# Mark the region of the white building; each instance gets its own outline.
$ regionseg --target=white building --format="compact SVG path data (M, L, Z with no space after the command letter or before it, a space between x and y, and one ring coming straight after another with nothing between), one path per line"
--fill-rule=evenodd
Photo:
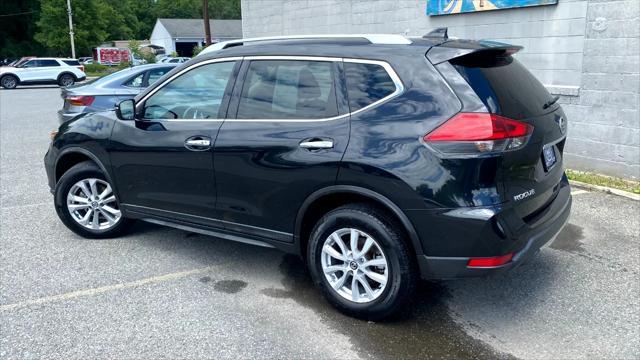
M192 56L193 48L198 45L202 46L205 42L204 25L202 19L166 19L158 18L154 27L150 39L151 44L164 47L167 54L177 52L179 56ZM210 20L210 24L212 43L233 39L242 38L242 20Z

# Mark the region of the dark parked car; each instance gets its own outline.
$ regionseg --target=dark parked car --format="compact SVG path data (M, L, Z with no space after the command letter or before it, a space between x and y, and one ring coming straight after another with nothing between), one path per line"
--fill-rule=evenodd
M152 84L175 67L176 64L152 64L124 69L83 84L61 88L61 96L64 100L62 109L58 111L59 122L64 122L71 119L79 114L114 109L115 105L122 100L132 98L139 94L143 89Z
M419 278L442 279L478 276L510 269L523 263L562 229L570 213L571 197L562 162L567 122L564 112L544 87L511 55L521 48L493 42L452 40L439 33L411 39L396 35L302 37L232 41L183 65L133 99L121 102L115 110L85 116L62 124L44 159L59 218L73 231L88 238L119 236L134 218L240 242L278 248L305 258L314 281L331 303L346 314L376 320L397 311L410 297Z

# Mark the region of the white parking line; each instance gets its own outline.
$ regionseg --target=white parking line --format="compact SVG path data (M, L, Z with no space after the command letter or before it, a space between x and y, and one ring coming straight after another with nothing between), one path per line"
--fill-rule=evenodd
M179 272L166 274L134 281L121 283L88 289L81 290L55 295L32 299L10 304L0 305L0 311L12 310L29 306L36 305L88 296L92 296L108 292L129 288L133 288L145 285L158 283L187 277L198 274L206 273L214 268L213 266Z

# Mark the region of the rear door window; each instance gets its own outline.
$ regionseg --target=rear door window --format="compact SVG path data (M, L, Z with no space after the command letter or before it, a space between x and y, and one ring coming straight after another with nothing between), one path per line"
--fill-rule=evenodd
M153 69L148 71L148 75L147 84L144 86L148 86L154 83L164 75L173 69L173 68L169 67L167 68L163 68Z
M44 60L42 59L37 61L39 62L39 67L56 67L61 65L55 60Z
M124 85L128 87L143 87L143 81L145 74L145 72L143 72L139 74L128 80Z
M466 80L490 112L514 119L524 119L543 114L556 109L554 105L546 111L543 105L552 97L546 89L520 62L511 56L499 57L489 56L466 56L449 61Z
M392 94L396 91L396 86L391 77L383 66L375 64L345 62L344 65L346 77L350 111L353 112L372 104Z
M243 86L238 110L237 118L248 119L315 119L332 117L338 115L334 86L334 75L335 63L326 61L255 60L250 63Z

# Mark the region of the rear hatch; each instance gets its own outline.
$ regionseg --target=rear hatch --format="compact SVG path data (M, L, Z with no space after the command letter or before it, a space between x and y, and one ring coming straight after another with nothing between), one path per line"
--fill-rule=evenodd
M483 49L446 60L461 76L485 107L487 112L531 125L533 130L527 143L522 147L501 154L502 160L498 175L504 200L512 204L517 214L526 222L531 223L553 200L557 194L559 184L563 177L563 153L567 124L566 117L557 102L557 97L553 97L546 89L512 54L521 48L505 47L491 50Z

